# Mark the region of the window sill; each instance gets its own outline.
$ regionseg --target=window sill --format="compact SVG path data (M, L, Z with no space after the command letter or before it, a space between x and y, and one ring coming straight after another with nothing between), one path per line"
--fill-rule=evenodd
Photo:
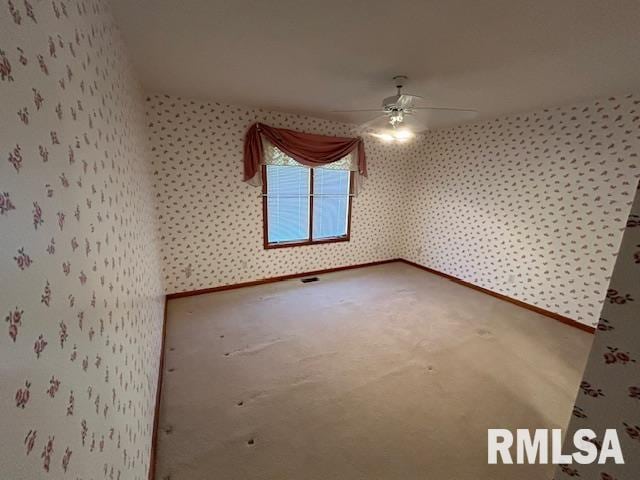
M346 242L350 241L350 236L344 236L342 237L336 237L317 240L297 241L293 242L271 243L264 243L264 249L272 249L293 247L333 243Z

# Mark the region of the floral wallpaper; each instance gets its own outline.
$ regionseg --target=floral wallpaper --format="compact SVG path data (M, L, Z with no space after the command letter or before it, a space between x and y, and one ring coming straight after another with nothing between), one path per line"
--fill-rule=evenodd
M617 258L597 329L596 335L573 411L573 415L565 438L570 442L576 430L587 427L598 434L601 440L606 428L616 428L626 464L617 466L609 460L606 465L581 465L575 464L558 466L556 480L575 478L586 480L630 480L638 478L640 470L640 230L640 183L633 207L627 222L620 252ZM574 450L567 445L566 452Z
M156 191L160 210L163 271L168 293L193 290L305 271L402 257L467 281L594 326L618 247L639 169L640 133L639 99L634 96L613 97L567 107L561 107L429 132L424 138L406 146L388 146L368 138L366 146L371 176L361 195L353 201L352 242L271 250L262 249L262 216L260 192L241 182L242 144L247 127L255 121L323 134L352 135L350 126L307 117L154 94L147 99L147 123L151 137Z
M637 302L637 271L640 241L634 237L640 213L632 214L612 286L606 290L639 174L640 100L634 96L618 97L434 131L412 145L390 146L366 140L370 177L353 204L350 242L268 250L263 250L261 191L242 182L242 144L247 127L254 122L329 135L354 135L351 126L302 116L162 95L149 95L145 107L106 0L0 0L0 242L0 431L0 462L3 478L45 478L142 480L148 472L163 311L163 295L295 273L401 257L594 326L603 298L607 298L596 344L576 408L574 425L591 418L623 425L626 433L624 449L635 452L640 432L636 415L639 386L628 379L636 367L638 336L630 321ZM600 480L630 478L613 470ZM607 409L610 400L621 402L623 409Z
M295 273L397 258L401 247L400 235L405 196L397 189L405 180L405 165L411 154L410 146L383 146L377 142L367 142L366 149L370 175L359 195L353 200L351 238L349 242L267 250L263 249L262 201L260 190L242 182L242 158L244 137L249 125L258 121L274 126L327 135L349 136L354 134L348 125L302 116L161 95L153 95L147 98L147 120L153 151L153 164L161 227L163 272L168 293L194 290Z
M404 218L404 258L494 291L566 316L588 325L596 325L640 172L640 97L630 95L604 99L568 107L560 107L433 131L419 144L406 175L409 200Z
M143 104L105 0L0 0L0 216L0 375L0 475L3 479L140 480L147 476L155 398L163 308L151 176L144 158L148 156Z

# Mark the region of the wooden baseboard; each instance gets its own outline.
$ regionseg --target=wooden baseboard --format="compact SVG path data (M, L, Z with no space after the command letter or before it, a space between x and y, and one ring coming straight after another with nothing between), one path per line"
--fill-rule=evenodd
M402 262L428 272L442 277L459 284L487 294L529 310L549 317L571 326L590 333L595 333L596 329L570 318L490 290L465 281L450 275L405 259L396 258L386 260L333 268L305 272L273 277L235 284L170 294L166 296L167 300L228 290L282 281L297 278L334 272L339 271L366 267L396 262Z
M228 290L253 286L283 281L291 279L315 275L330 273L340 271L368 267L401 261L399 258L386 260L366 263L311 271L280 276L267 278L246 282L190 291L174 293L167 295L168 300Z
M167 303L168 297L165 295L164 305L164 309L161 339L159 366L156 394L154 417L149 463L148 476L148 480L155 480L156 455L157 447L157 442L159 426L159 420L161 400L161 394L164 368L165 348L167 317Z
M568 325L590 333L595 333L596 329L565 316L541 308L499 293L487 289L473 284L444 273L405 259L400 259L399 261L436 275L440 276L454 282L469 288L485 293L501 300L509 302L518 306L554 319Z

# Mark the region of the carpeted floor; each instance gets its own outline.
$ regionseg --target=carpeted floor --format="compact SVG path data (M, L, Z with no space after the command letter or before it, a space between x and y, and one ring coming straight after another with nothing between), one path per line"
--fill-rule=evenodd
M164 379L160 419L157 478L163 480L391 480L436 479L459 480L543 480L551 478L553 466L488 466L486 441L488 428L564 428L568 421L593 335L404 264L390 264L322 275L318 282L304 284L296 280L169 301Z

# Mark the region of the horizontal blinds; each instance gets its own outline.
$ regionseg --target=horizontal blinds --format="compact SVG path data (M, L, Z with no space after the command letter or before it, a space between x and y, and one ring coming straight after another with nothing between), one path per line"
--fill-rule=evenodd
M267 165L267 193L268 243L293 242L309 239L310 169L303 167Z
M314 194L313 205L313 240L347 236L350 171L316 168L313 175L313 190Z

